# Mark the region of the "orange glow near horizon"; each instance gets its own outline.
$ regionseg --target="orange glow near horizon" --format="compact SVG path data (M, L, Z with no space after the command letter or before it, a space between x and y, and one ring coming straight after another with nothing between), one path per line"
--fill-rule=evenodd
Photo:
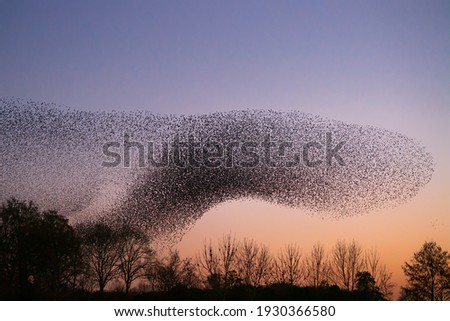
M435 241L445 250L450 250L450 219L448 215L448 201L444 196L437 180L423 190L412 200L395 208L382 210L364 215L336 219L311 215L297 209L290 209L259 201L247 200L235 201L219 205L206 213L184 236L177 246L183 257L195 257L200 251L205 240L215 242L225 234L232 233L239 240L246 238L255 240L268 246L274 255L286 244L295 243L302 249L303 256L308 255L314 243L321 242L329 254L337 240L356 240L364 250L376 249L379 253L382 261L392 273L392 280L396 285L394 292L394 298L398 297L400 286L404 284L405 280L401 267L405 262L410 260L414 252L418 251L424 241Z

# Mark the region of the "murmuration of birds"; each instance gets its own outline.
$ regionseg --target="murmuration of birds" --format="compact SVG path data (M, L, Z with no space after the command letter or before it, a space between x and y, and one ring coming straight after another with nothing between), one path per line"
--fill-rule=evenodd
M415 196L432 178L434 159L421 143L399 133L380 128L346 123L296 111L286 112L271 110L241 110L189 115L164 115L147 112L92 112L76 110L51 104L4 97L0 102L0 151L1 167L0 202L12 197L23 200L32 200L42 208L57 210L73 222L102 220L115 224L127 224L144 229L155 238L178 239L206 212L221 203L242 199L254 199L298 209L303 213L333 218L365 214L376 210L398 206Z

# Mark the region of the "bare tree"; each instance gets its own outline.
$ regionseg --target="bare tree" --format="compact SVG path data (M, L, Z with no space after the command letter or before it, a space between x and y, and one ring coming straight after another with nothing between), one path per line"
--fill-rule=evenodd
M244 239L243 243L240 247L237 256L237 262L239 275L244 285L248 285L257 286L267 282L270 271L271 259L268 248L262 245L258 245L254 240L250 240Z
M156 291L169 291L178 286L195 287L199 284L197 274L196 276L194 266L190 259L181 260L178 250L171 250L167 256L161 260L155 259L149 268L147 276L151 282L154 282Z
M291 285L301 285L303 280L304 274L302 263L302 255L301 251L297 245L293 244L289 244L283 249L279 253L278 257L274 260L273 267L273 277L275 282L279 283L283 283Z
M211 241L207 244L206 240L203 244L202 252L196 258L198 270L198 273L203 280L207 280L208 285L214 288L220 286L220 282L219 277L220 273L219 268L219 260L217 252L213 245ZM212 282L214 278L218 282Z
M348 245L348 260L349 258L348 264L350 280L350 290L352 291L356 289L357 281L357 273L362 271L364 262L363 259L363 251L360 245L356 241L352 240Z
M96 223L94 224L85 224L77 226L77 230L81 238L82 244L82 250L86 261L87 271L97 282L100 291L102 294L107 283L116 277L118 271L117 264L119 256L118 245L118 240L116 231L104 223Z
M182 262L179 255L178 251L170 251L169 255L162 260L156 260L154 263L155 274L154 274L156 278L157 288L160 291L169 291L179 284L181 283L181 278L180 273Z
M363 257L363 252L361 246L355 241L353 240L347 244L345 241L338 241L335 246L332 252L332 264L333 278L335 283L342 288L351 291L356 290L357 278L357 273L362 271L364 262Z
M213 288L227 288L233 286L237 281L237 256L239 245L234 236L230 234L224 235L218 242L217 247L214 247L211 241L208 243L204 242L203 248L201 254L197 258L197 265L199 269L199 275L205 280L207 285Z
M140 231L124 225L120 230L118 249L118 268L125 284L125 293L128 295L132 282L144 275L144 269L150 256L154 255L153 252L148 246L148 238L144 233Z
M218 255L216 250L213 246L211 240L208 245L205 241L203 246L203 250L201 256L201 260L200 258L201 265L208 274L212 274L220 272L219 271L219 260Z
M347 269L347 265L348 255L346 243L343 241L338 241L333 249L332 254L332 259L333 279L336 284L342 288L348 289L350 281L349 282L349 277Z
M201 283L198 275L196 272L195 264L191 258L186 258L182 260L181 273L181 284L186 287L191 288L199 288Z
M239 248L239 244L236 240L236 238L229 233L229 234L223 236L221 240L219 240L218 249L219 258L221 273L223 277L223 287L227 288L234 285L236 283L237 271L237 253Z
M317 242L313 247L308 257L306 258L305 262L307 285L315 287L323 286L328 284L330 279L331 267L323 245L321 243Z
M269 284L270 280L272 264L272 257L269 250L267 246L261 244L260 247L259 254L257 258L256 266L255 270L254 283L256 285L265 285Z
M395 285L392 281L392 273L388 271L386 265L380 262L380 258L379 253L374 249L369 250L371 251L366 251L364 258L364 269L370 273L373 277L380 291L386 299L392 298L393 293L393 289Z

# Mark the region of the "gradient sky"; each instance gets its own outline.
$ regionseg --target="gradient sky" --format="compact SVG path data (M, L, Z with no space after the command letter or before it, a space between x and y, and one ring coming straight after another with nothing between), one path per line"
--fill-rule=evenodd
M419 140L433 154L436 164L432 181L413 199L406 204L392 209L340 220L328 220L306 215L299 210L288 209L250 200L242 200L221 205L208 212L185 236L179 246L183 255L192 255L199 250L204 239L215 239L232 230L239 239L247 236L270 245L275 252L282 243L297 242L306 253L318 239L329 249L337 239L356 239L366 248L377 247L399 285L404 280L400 265L412 256L425 240L434 240L450 251L450 143L450 1L123 1L16 1L0 0L0 95L55 103L82 110L148 110L158 113L198 113L253 108L260 109L299 110L350 123L382 127Z

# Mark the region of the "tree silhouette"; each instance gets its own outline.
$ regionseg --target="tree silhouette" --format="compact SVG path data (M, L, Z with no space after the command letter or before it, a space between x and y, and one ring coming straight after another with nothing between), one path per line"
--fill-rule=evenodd
M54 211L46 211L41 214L40 219L35 222L29 237L29 242L34 245L32 247L34 255L29 254L34 262L35 269L33 277L34 283L42 289L44 289L55 295L56 291L67 288L73 288L73 281L76 271L72 268L80 264L80 243L76 236L73 228L68 224L68 220Z
M206 279L206 285L214 289L221 288L227 289L235 285L240 282L237 271L238 267L238 253L240 246L236 239L231 234L224 235L218 242L217 248L212 245L212 242L204 243L202 253L197 259L197 264L199 268L199 272L201 276Z
M125 285L125 293L128 294L131 287L132 282L141 277L145 274L145 267L150 257L153 256L153 252L148 245L148 238L145 233L135 228L128 226L121 226L117 233L118 241L117 247L118 255L117 266Z
M239 248L239 244L235 237L230 234L223 236L218 245L218 249L219 259L221 270L221 274L223 278L222 283L224 288L228 288L235 285L238 281L237 272L237 255Z
M158 291L169 291L171 290L181 283L182 276L181 275L182 265L182 261L177 251L171 251L168 257L161 261L156 261L155 269L156 271L155 275L158 286Z
M194 271L194 265L192 264L190 259L181 260L178 250L173 251L171 250L168 256L161 260L155 260L148 268L147 276L150 282L154 282L156 290L165 292L173 290L176 286L182 286L188 288L198 286L198 279Z
M274 259L266 246L247 239L240 243L232 234L225 235L213 246L212 242L204 243L203 250L194 264L190 258L181 259L177 250L171 250L168 255L161 259L150 249L147 234L131 226L110 225L101 221L79 224L74 228L69 225L67 219L53 211L40 212L33 203L10 199L2 205L0 213L0 298L13 299L36 299L89 298L92 292L99 290L102 299L117 298L116 287L110 287L111 293L104 293L110 281L114 281L124 289L126 299L146 295L151 299L189 298L216 299L266 299L274 297L281 299L343 299L376 300L388 298L392 288L391 275L380 261L379 254L374 250L363 252L361 247L354 241L348 243L339 240L329 256L322 245L317 242L304 260L298 245L288 244ZM438 300L450 299L450 256L432 241L425 244L403 268L409 279L408 287L403 288L403 299ZM146 293L130 292L133 281L142 280L138 285ZM329 286L331 281L340 286Z
M300 249L297 245L293 244L289 244L284 248L280 251L278 256L274 262L273 272L274 274L274 279L276 283L282 283L292 285L301 285L304 276L304 272L302 264L302 254Z
M200 277L206 281L206 285L214 289L220 288L221 280L220 272L219 267L219 259L215 249L211 241L207 244L206 240L203 244L202 252L196 259Z
M105 287L109 281L116 277L118 270L117 264L119 259L119 237L116 231L105 223L97 222L99 223L89 223L77 225L77 231L82 242L83 257L86 259L87 273L97 282L100 293L104 292Z
M314 246L306 260L305 264L307 284L311 286L316 287L323 286L328 284L330 280L331 267L326 254L325 253L325 249L321 243L317 242Z
M244 285L258 286L259 285L267 284L270 276L271 263L271 257L268 248L263 245L259 245L253 240L245 239L239 248L237 255L237 266L239 277Z
M447 251L443 251L441 247L434 242L425 242L420 250L414 254L409 264L407 261L402 267L403 270L408 279L408 286L402 288L402 292L401 299L408 300L450 300L450 255Z
M0 282L3 290L12 291L13 297L15 292L21 297L34 294L46 297L50 296L55 298L58 292L71 287L72 276L70 267L75 265L79 256L79 243L73 229L65 218L59 215L54 211L39 212L38 208L31 202L25 202L10 198L2 207L0 213Z
M367 270L362 272L358 272L357 274L356 291L360 294L362 298L369 300L383 300L384 297L376 283L374 278Z
M363 251L361 247L355 240L348 243L344 241L338 241L333 249L331 262L332 264L333 278L335 283L342 288L351 291L356 290L357 274L358 272L362 271L364 262L363 259Z
M394 285L391 280L392 276L392 273L388 271L386 265L381 263L379 254L376 250L372 249L365 252L364 261L364 269L370 273L373 277L378 287L384 298L388 299L392 297Z
M33 266L30 254L31 250L30 246L29 237L31 233L31 225L38 220L40 214L37 207L31 202L22 202L15 199L11 199L2 205L0 217L1 218L0 235L0 253L2 281L4 285L4 289L16 290L23 295L24 288L29 284L29 278L33 273Z

